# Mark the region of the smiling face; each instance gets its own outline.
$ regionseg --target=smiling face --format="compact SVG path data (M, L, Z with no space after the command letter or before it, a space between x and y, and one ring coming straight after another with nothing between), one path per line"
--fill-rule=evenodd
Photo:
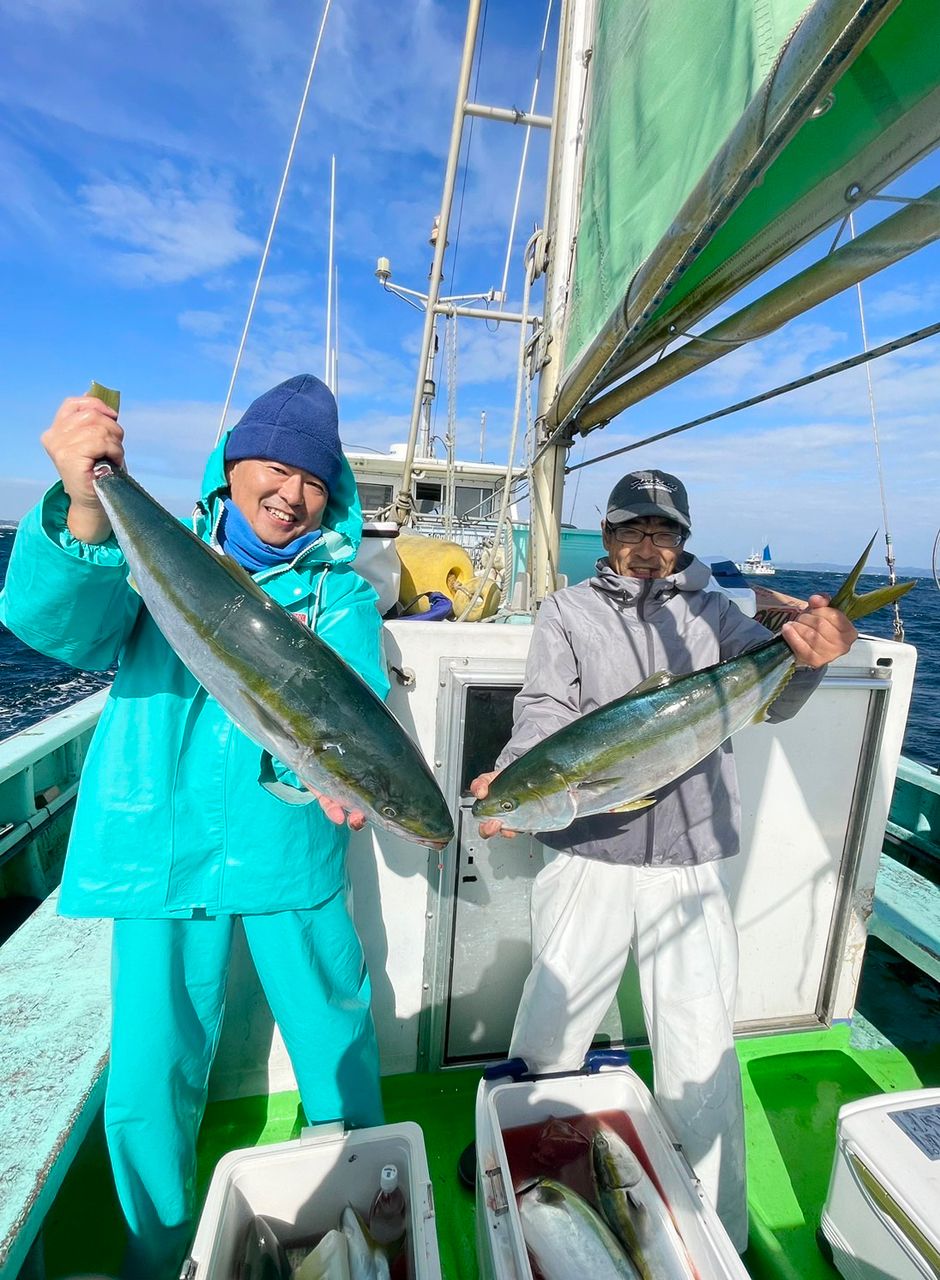
M295 539L319 527L329 496L326 485L312 473L288 465L261 459L240 459L227 465L227 474L232 499L259 538L270 546L283 547Z
M618 576L641 579L664 579L673 573L683 549L682 543L667 547L657 547L647 535L639 543L629 544L618 541L615 530L619 527L628 527L648 535L659 534L678 536L684 532L676 522L657 516L639 518L628 522L623 526L609 525L605 519L601 527L603 541L610 565Z

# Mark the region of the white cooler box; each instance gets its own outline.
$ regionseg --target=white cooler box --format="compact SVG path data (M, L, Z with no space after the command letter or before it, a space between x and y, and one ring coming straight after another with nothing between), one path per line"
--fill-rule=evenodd
M842 1107L838 1116L836 1153L821 1225L822 1232L832 1251L832 1260L840 1274L853 1280L936 1280L940 1275L940 1088L874 1096Z
M477 1155L477 1242L480 1273L484 1280L533 1280L502 1136L504 1130L584 1113L620 1111L628 1115L656 1173L701 1280L748 1280L748 1274L712 1206L706 1201L689 1166L678 1150L647 1087L629 1067L621 1066L589 1074L544 1077L529 1081L483 1080L478 1091L475 1118Z
M338 1227L342 1211L351 1203L366 1220L384 1164L396 1164L407 1205L408 1274L411 1280L441 1280L432 1191L422 1131L418 1125L408 1122L345 1132L340 1124L311 1127L297 1140L231 1152L219 1161L213 1174L189 1258L181 1273L185 1280L230 1280L237 1272L249 1225L256 1214L268 1218L286 1248Z

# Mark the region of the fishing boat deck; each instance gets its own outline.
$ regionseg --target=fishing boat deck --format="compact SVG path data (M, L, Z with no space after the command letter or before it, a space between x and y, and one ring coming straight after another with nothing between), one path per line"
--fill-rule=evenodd
M857 1014L851 1026L740 1040L738 1047L744 1083L748 1137L751 1243L744 1260L753 1280L825 1280L835 1274L819 1253L814 1236L829 1183L839 1107L864 1096L940 1084L940 987L875 939L869 943ZM442 1270L445 1280L476 1280L474 1195L456 1178L457 1157L473 1136L473 1106L480 1073L474 1069L387 1077L383 1083L387 1121L415 1120L424 1132L434 1193ZM99 1120L73 1166L45 1223L46 1263L48 1280L89 1272L114 1276L119 1264L122 1234ZM218 1158L233 1149L282 1140L298 1135L302 1122L295 1092L210 1105L202 1129L199 1158L199 1184L204 1191ZM631 1064L649 1085L652 1076L648 1051L636 1051Z

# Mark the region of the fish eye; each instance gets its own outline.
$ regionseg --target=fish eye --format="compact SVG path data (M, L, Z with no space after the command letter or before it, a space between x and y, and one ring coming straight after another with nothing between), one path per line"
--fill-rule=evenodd
M512 811L516 807L514 801L510 800L504 800L500 806L503 811Z
M382 815L388 818L395 818L397 815L397 811L392 805L384 805L381 810Z

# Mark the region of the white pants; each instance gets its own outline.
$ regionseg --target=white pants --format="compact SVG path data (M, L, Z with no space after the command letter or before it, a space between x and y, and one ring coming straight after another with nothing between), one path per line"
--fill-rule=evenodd
M652 1050L656 1100L736 1247L742 1251L748 1242L743 1107L739 1066L732 1041L738 958L736 930L716 863L685 867L629 867L559 853L546 855L546 865L533 884L531 906L533 967L524 987L509 1054L523 1058L534 1073L580 1069L596 1032L617 991L631 946L635 945L645 1023Z

